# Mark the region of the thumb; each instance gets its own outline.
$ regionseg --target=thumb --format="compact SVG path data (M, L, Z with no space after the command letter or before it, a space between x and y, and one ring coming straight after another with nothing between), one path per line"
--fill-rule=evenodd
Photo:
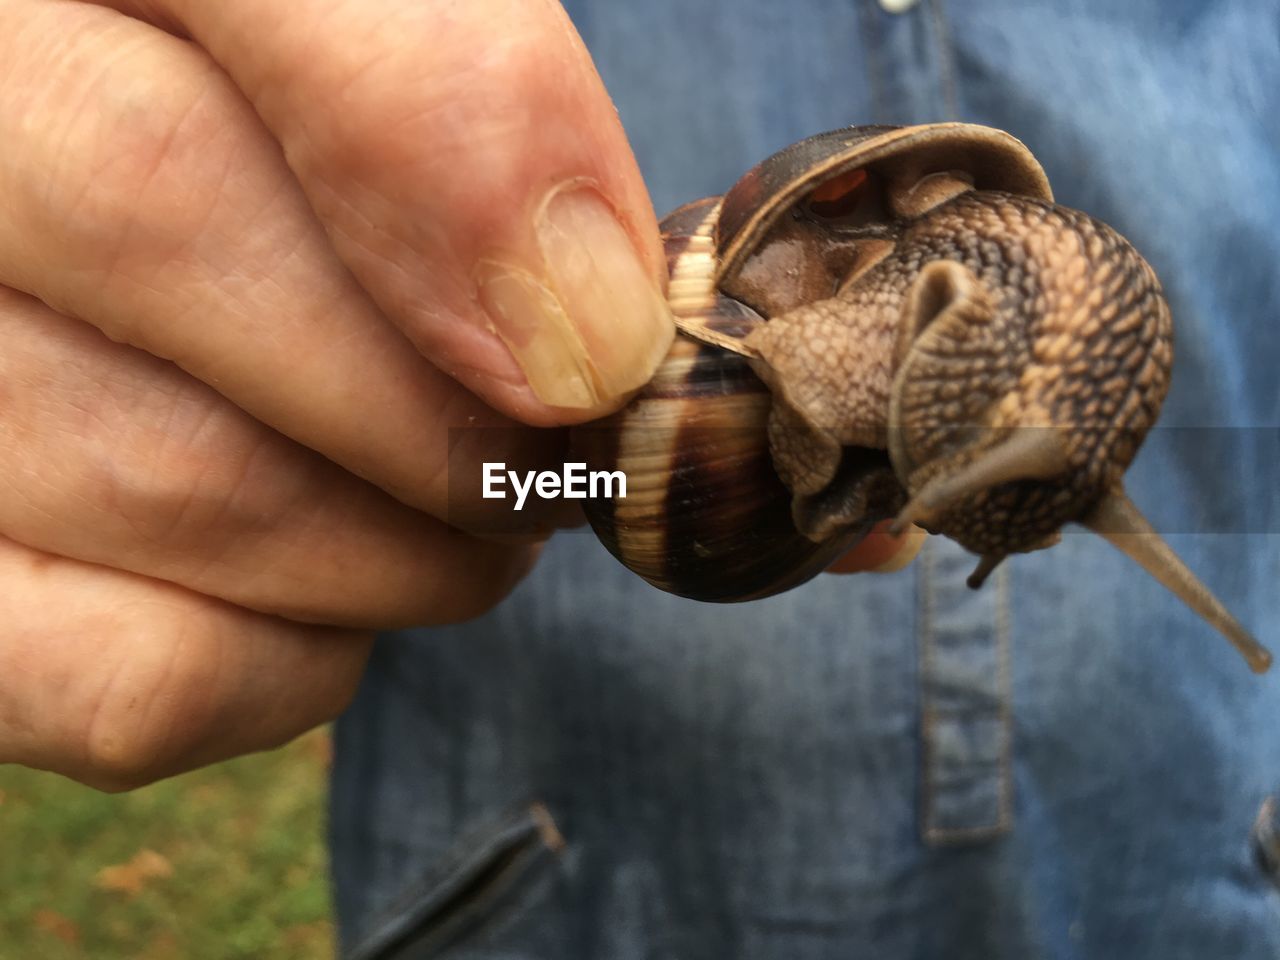
M304 0L289 4L264 4L257 0L117 0L112 5L180 31L204 47L232 77L274 133L340 255L380 306L424 355L493 406L528 423L551 424L586 420L614 409L648 380L674 335L664 296L665 265L650 202L618 117L585 49L560 5L548 0L472 0L465 4L424 4L417 0Z

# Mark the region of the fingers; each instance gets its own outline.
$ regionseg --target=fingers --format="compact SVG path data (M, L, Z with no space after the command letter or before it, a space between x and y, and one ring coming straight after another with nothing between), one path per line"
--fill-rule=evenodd
M338 714L352 696L368 653L369 638L336 629L307 627L239 609L164 583L113 570L49 556L0 538L0 609L5 613L0 635L0 707L0 762L17 762L55 771L103 789L124 789L243 753L273 747Z
M465 619L496 603L529 568L530 550L478 541L410 508L261 424L170 364L123 345L18 293L0 290L0 397L0 534L44 551L163 579L247 608L310 622L384 627Z
M457 432L511 424L422 357L375 306L337 258L274 142L241 94L198 48L115 12L79 4L0 3L0 143L21 145L0 152L0 191L6 212L0 219L0 279L104 330L109 336L173 361L259 419L408 503L463 526L487 516L478 484L448 486L449 466L465 468L481 455L532 470L553 454L554 438L506 428L486 434L486 448L457 443ZM545 521L533 504L519 520Z
M890 521L884 521L827 569L830 573L892 573L903 569L911 563L919 553L927 536L924 530L913 525L901 535L892 535L887 532Z
M666 277L652 210L613 106L563 9L552 0L474 0L465 4L425 4L415 0L353 0L265 5L255 0L116 0L119 9L174 25L204 47L242 89L284 148L285 156L348 267L425 355L498 408L530 423L582 421L611 410L649 378L673 336L671 320L659 291Z

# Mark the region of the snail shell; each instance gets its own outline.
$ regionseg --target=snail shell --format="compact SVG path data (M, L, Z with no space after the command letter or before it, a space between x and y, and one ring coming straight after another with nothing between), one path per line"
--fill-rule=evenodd
M764 319L753 310L715 290L712 279L717 263L714 234L722 206L719 198L709 198L678 209L661 222L671 277L669 300L680 324L734 344L734 349L680 335L650 383L619 413L572 431L575 454L595 469L623 470L629 480L627 498L589 500L586 507L589 521L604 544L625 565L664 591L702 601L733 602L777 594L811 579L868 532L877 520L889 519L906 500L883 450L864 449L852 454L845 473L862 476L873 500L861 521L816 539L800 533L793 518L792 497L775 470L768 434L772 395L736 342Z
M1233 642L1256 669L1265 669L1270 657L1166 546L1123 494L1122 478L1162 405L1173 360L1170 315L1155 274L1130 244L1103 223L1055 204L1044 172L1022 144L1004 132L963 123L909 127L858 127L811 137L763 161L722 196L688 204L662 221L670 275L669 298L681 335L651 382L623 411L572 433L576 453L594 469L621 469L629 479L626 499L588 502L588 520L614 556L654 585L682 596L717 601L752 599L788 589L814 576L883 519L899 530L913 522L954 539L981 556L970 584L977 587L1006 555L1050 546L1068 521L1085 524L1129 554Z

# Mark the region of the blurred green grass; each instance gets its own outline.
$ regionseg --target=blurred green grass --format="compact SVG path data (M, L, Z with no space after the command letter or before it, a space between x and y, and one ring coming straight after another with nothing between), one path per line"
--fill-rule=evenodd
M250 960L311 960L333 956L327 856L323 841L329 739L326 731L315 731L276 751L238 759L123 795L107 796L56 776L10 766L0 767L0 960Z

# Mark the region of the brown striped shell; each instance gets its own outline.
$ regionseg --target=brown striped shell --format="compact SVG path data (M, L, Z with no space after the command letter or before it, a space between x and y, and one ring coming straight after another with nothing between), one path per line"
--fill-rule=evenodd
M629 481L625 499L588 501L588 517L598 536L619 560L658 588L698 600L728 602L753 599L786 590L813 577L833 561L862 531L852 528L820 544L798 533L791 518L791 496L775 472L765 434L771 396L743 357L679 336L656 376L629 406L614 416L574 431L575 452L594 469L623 469Z
M1003 132L962 123L910 127L861 127L819 135L789 147L758 165L725 194L681 207L662 222L670 275L668 298L681 334L653 380L623 411L574 432L574 448L591 469L621 469L629 479L626 499L589 504L588 519L615 557L659 588L684 596L717 601L752 599L790 588L814 576L882 519L946 534L982 557L970 583L976 587L1006 555L1051 545L1066 522L1084 523L1128 553L1237 645L1257 670L1270 662L1266 653L1156 535L1124 495L1120 480L1163 403L1173 356L1169 313L1153 271L1126 241L1103 223L1054 204L1044 172L1022 144Z
M765 429L772 403L769 391L739 352L681 334L651 381L627 407L610 417L573 431L574 449L593 469L621 469L628 475L628 495L625 499L588 501L587 514L596 533L618 559L656 587L678 595L712 602L734 602L776 594L814 577L859 537L860 529L845 531L823 543L798 534L791 516L791 496L774 469ZM721 198L708 198L675 210L661 224L671 278L668 296L679 323L703 325L713 338L735 343L761 320L758 313L715 291L715 233Z

